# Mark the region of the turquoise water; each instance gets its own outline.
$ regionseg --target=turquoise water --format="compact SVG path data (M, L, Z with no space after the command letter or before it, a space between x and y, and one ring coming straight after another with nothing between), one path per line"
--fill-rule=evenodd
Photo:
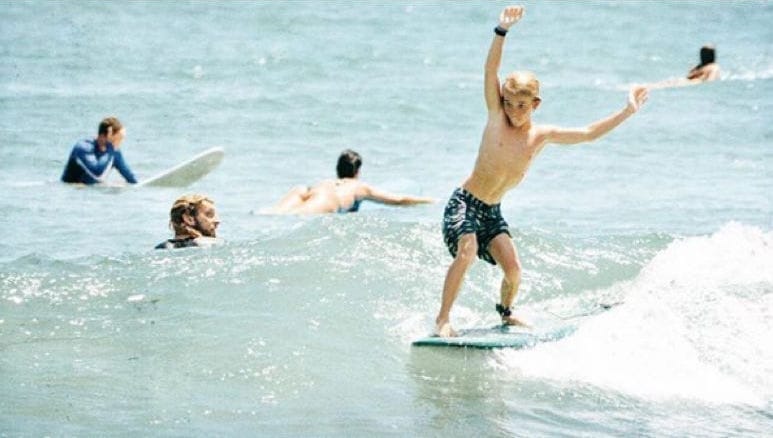
M526 18L509 34L501 70L531 69L541 78L543 103L534 116L540 122L578 127L623 107L629 85L681 76L697 62L699 46L715 43L724 80L696 87L653 91L644 109L611 134L587 146L546 148L524 181L502 204L524 265L521 311L537 319L593 312L601 302L623 302L609 311L585 319L573 336L528 350L475 351L410 348L411 341L430 332L449 260L439 229L445 199L471 169L485 118L481 70L502 3L182 2L0 2L0 218L7 229L0 245L0 436L190 435L343 436L769 436L773 430L773 194L773 52L773 3L761 2L526 2ZM148 177L214 145L226 148L222 166L189 189L75 189L57 182L72 143L94 132L104 115L117 115L128 128L123 152L138 177ZM291 187L331 177L339 151L352 147L364 156L363 179L386 190L436 197L437 204L403 210L368 204L356 215L298 218L255 215ZM221 218L222 248L161 253L150 249L171 234L166 226L172 200L186 192L205 192L215 199ZM480 262L471 269L451 318L459 328L493 325L500 273Z

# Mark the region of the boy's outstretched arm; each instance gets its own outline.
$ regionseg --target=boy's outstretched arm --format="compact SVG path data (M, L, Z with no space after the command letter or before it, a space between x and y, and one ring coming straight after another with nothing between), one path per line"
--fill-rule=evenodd
M605 118L591 124L584 128L563 128L550 126L546 127L546 142L550 143L567 144L573 144L595 140L607 133L619 125L630 116L635 113L648 98L648 89L643 86L635 86L631 88L628 97L628 102L625 108Z
M496 111L501 109L501 101L500 86L498 76L498 72L501 60L502 50L505 37L499 34L495 34L490 47L486 61L484 75L484 91L487 108L489 112ZM500 31L505 33L523 16L524 8L519 6L509 6L504 9L500 15L498 27Z

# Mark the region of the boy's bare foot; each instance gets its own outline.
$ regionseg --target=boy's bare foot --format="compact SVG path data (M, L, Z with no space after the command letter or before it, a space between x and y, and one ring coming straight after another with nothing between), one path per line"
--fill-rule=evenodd
M434 335L440 337L446 338L451 337L457 337L458 333L451 327L450 322L446 321L447 322L442 322L437 324Z
M502 320L503 325L517 326L521 326L531 328L531 324L524 319L519 318L514 315L504 316L503 315Z

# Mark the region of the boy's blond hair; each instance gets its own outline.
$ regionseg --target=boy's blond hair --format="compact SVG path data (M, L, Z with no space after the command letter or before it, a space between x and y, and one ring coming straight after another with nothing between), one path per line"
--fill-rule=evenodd
M519 95L525 95L533 98L540 99L539 92L539 81L534 73L527 71L516 71L507 76L502 86L502 94L509 94L514 96Z

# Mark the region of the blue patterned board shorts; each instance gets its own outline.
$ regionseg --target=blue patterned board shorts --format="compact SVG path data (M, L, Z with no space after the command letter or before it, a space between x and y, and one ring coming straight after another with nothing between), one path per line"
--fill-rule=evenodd
M489 243L498 235L504 233L511 237L508 224L501 215L500 204L490 205L478 199L468 192L461 188L457 188L450 197L444 213L443 230L444 241L452 256L456 257L459 239L465 234L472 233L476 234L478 246L478 258L496 266L496 262L488 250Z

